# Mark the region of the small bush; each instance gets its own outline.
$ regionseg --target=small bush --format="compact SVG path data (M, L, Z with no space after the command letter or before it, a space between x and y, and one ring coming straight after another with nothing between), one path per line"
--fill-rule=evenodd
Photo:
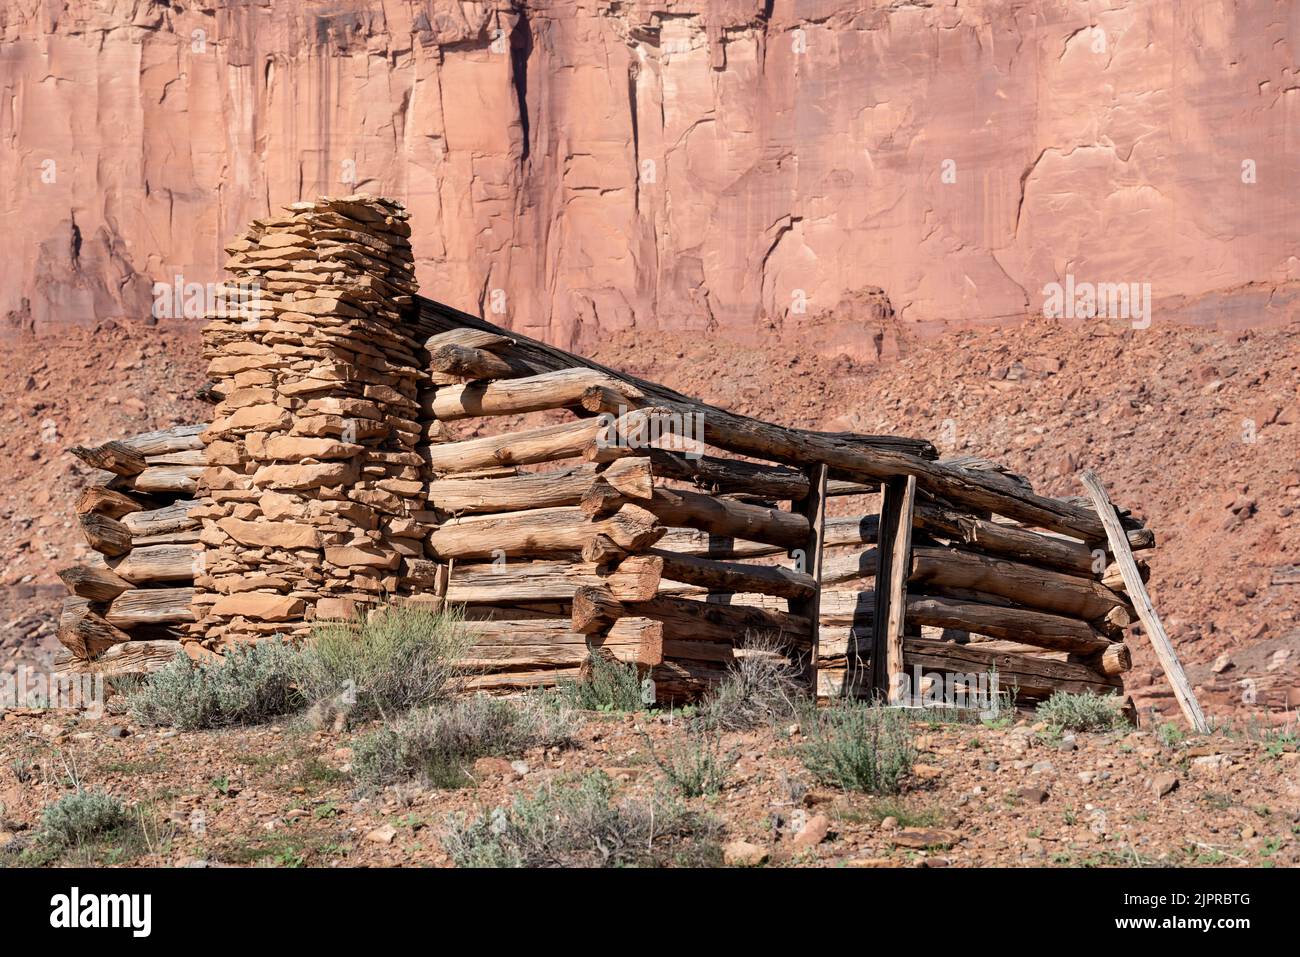
M741 654L730 668L727 676L708 696L701 706L701 717L707 724L727 730L743 730L797 716L805 690L800 663L791 660L780 645L768 638L751 638L747 636Z
M691 798L720 793L725 786L728 775L739 758L739 751L723 752L720 734L706 730L692 731L670 743L662 756L656 752L649 736L645 735L646 746L653 760L669 781L684 797Z
M900 710L854 701L844 701L818 711L810 709L800 725L809 740L797 749L804 766L822 783L878 795L899 793L903 780L911 770L915 757L906 716Z
M590 867L692 865L718 866L721 857L718 842L722 827L715 821L660 798L647 801L613 801L613 785L606 775L596 771L575 782L550 784L532 795L517 797L509 809L499 807L483 813L470 824L460 814L449 817L442 843L459 867Z
M190 730L260 722L295 711L303 703L293 685L298 653L291 645L279 639L232 647L220 661L195 663L182 653L127 694L127 708L136 720L143 724L165 725Z
M434 612L416 607L391 605L372 612L363 623L329 622L317 626L298 657L298 683L309 704L342 698L355 720L390 715L445 700L454 690L461 671L458 663L473 641L459 615L450 610Z
M468 768L479 757L519 754L533 747L562 745L570 741L575 717L571 709L555 697L535 694L516 699L493 698L481 695L453 701L437 709L423 709L410 712L392 726L379 729L358 739L353 748L353 775L359 780L376 786L417 777L435 787L456 787L470 783Z
M1103 696L1087 693L1076 694L1058 691L1053 693L1049 699L1038 706L1037 716L1053 728L1063 731L1104 731L1127 728L1128 723L1123 714L1121 700L1117 694Z
M62 798L45 808L42 814L40 836L44 842L62 847L76 847L102 837L129 825L131 818L124 806L116 798L102 792L79 790Z
M626 664L600 654L592 654L588 660L588 675L576 681L566 681L560 685L560 693L575 709L610 713L633 712L643 709L644 705L641 680L634 665Z

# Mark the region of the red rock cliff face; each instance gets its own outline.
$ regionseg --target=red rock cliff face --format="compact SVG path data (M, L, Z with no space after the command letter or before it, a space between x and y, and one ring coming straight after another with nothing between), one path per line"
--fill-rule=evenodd
M149 315L155 282L218 280L227 238L274 204L357 188L398 198L412 211L420 281L427 294L575 349L613 328L688 328L750 338L775 324L804 328L809 344L869 355L943 325L1015 320L1041 310L1046 282L1149 282L1155 315L1247 325L1294 315L1299 272L1300 4L1262 0L1193 3L973 0L931 4L853 0L551 0L503 4L406 0L215 0L205 5L144 0L11 0L0 9L0 203L5 221L0 309L13 328Z

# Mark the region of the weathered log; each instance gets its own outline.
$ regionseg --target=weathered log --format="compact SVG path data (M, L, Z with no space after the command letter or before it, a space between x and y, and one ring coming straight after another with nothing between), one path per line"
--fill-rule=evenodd
M627 614L655 619L665 624L665 640L676 639L729 642L733 645L744 640L747 632L777 636L795 644L808 642L810 631L809 619L778 611L740 605L732 605L661 596L650 601L626 604Z
M729 672L727 668L716 665L687 660L665 660L662 664L652 669L650 675L657 702L661 704L684 703L697 700L725 680Z
M911 475L884 480L881 490L880 529L875 582L873 618L877 625L872 652L872 684L878 693L894 704L903 665L903 637L917 484L915 477Z
M1015 691L1018 697L1037 698L1046 697L1058 690L1074 693L1108 693L1122 686L1119 679L1100 674L1082 663L1019 655L990 650L979 644L964 644L907 637L904 642L904 654L909 676L915 667L945 673L972 674L981 677L995 671L998 679L997 692L1004 694Z
M579 504L580 510L590 518L599 518L607 516L617 511L627 500L623 495L598 476L583 494Z
M100 514L92 513L79 516L79 522L84 536L91 548L109 557L116 557L128 553L132 547L132 536L128 527L119 521Z
M131 479L131 487L138 492L158 494L193 495L205 470L205 465L150 465Z
M206 466L206 452L202 449L194 449L163 454L146 456L147 467L164 466Z
M754 592L791 599L808 598L816 593L817 585L813 576L779 566L746 564L718 561L653 548L650 554L662 560L662 574L664 579L701 586L710 591L729 592Z
M423 343L424 350L431 352L444 345L453 344L483 349L494 350L513 344L513 339L503 332L496 332L466 328L456 328L428 337Z
M705 456L692 457L670 450L652 449L649 456L654 473L665 478L691 482L704 491L716 494L738 493L754 495L774 500L802 500L809 492L808 478L802 471L792 468Z
M877 561L875 548L871 548L861 551L854 551L843 554L823 556L822 577L823 585L839 584L859 579L874 579Z
M482 564L457 564L450 573L445 598L452 603L508 604L512 602L572 600L575 590L581 586L606 586L619 600L645 600L654 596L660 578L662 561L643 556L630 556L613 571L603 575L600 565L547 561Z
M1184 716L1197 733L1208 734L1208 724L1193 690L1147 592L1132 554L1120 520L1098 476L1089 470L1079 475L1103 523L1112 551L1115 555L1135 609L1171 685Z
M677 440L690 441L690 428L694 421L669 409L651 406L632 410L624 414L604 413L593 420L600 425L593 440L583 452L583 457L589 461L608 463L627 457L644 457L656 444Z
M133 589L122 593L110 604L104 617L111 624L126 629L141 625L152 624L186 623L195 621L196 617L191 606L194 595L194 587Z
M446 474L506 464L515 465L536 464L581 456L593 443L604 425L599 419L585 419L513 433L489 436L431 446L428 451L428 465L435 473Z
M128 514L140 511L147 507L134 498L119 491L102 486L90 486L83 491L75 508L77 515L84 515L94 513L101 514L113 519L121 519Z
M470 675L460 680L460 684L465 690L489 693L508 693L533 688L555 687L562 682L578 680L582 672L581 666L558 666L560 667L532 668L495 673Z
M1039 568L1035 566L957 549L917 546L913 552L910 581L920 584L932 583L951 588L970 589L1001 596L1021 605L1091 621L1103 620L1116 607L1127 607L1126 599L1095 581Z
M638 509L626 507L607 519L592 523L579 509L562 507L522 511L488 516L470 516L448 520L430 533L428 543L434 557L444 560L452 558L493 558L499 556L543 555L560 551L580 551L595 534L603 534L625 551L641 551L655 543L664 534L664 527L653 523L653 516Z
M607 587L601 586L580 586L574 591L572 609L572 629L579 633L589 635L606 629L625 614L624 605L615 598Z
M446 343L436 347L429 352L428 367L434 372L464 380L491 380L527 377L532 374L532 370L527 366L481 348L451 343Z
M79 597L71 596L64 601L56 637L74 656L83 659L93 658L117 643L130 641L129 635L106 620L96 609L102 607Z
M585 368L571 368L520 378L446 386L437 390L427 405L427 411L438 420L453 420L471 417L525 413L552 409L580 407L582 396L587 389L602 386L614 391L621 388L631 390L614 378Z
M569 618L537 618L471 621L464 626L474 637L474 643L460 664L478 670L527 667L533 665L582 664L594 650L608 651L620 660L649 667L662 660L663 628L661 623L646 618L624 617L613 623L604 634L588 635L573 631Z
M1111 643L1106 636L1086 622L1077 619L1040 611L925 595L908 595L906 605L908 623L964 630L997 638L1022 642L1084 655L1103 652Z
M179 640L133 640L113 645L93 660L74 659L57 664L55 670L60 673L98 674L107 677L146 674L159 670L184 652Z
M190 518L189 513L198 503L190 499L180 499L171 504L158 509L134 512L125 516L121 521L130 531L134 538L140 538L190 530L198 528L200 524L198 518Z
M57 573L71 593L79 597L95 601L110 601L133 585L105 566L83 564L61 570Z
M99 446L93 447L74 446L69 451L91 467L126 477L137 475L146 468L145 454L119 441L110 441Z
M695 528L717 535L740 538L791 548L804 546L809 534L809 522L804 516L779 509L747 504L691 491L657 488L646 508L657 516L664 525Z
M583 561L597 565L604 565L616 562L624 558L627 554L627 550L623 548L607 535L601 533L597 533L582 546L581 553Z
M547 472L522 474L498 478L441 478L429 482L428 500L436 509L455 514L470 514L515 511L529 509L576 505L596 477L597 466L591 462Z
M177 425L171 428L143 433L121 440L122 444L127 446L146 456L158 456L203 449L202 434L208 428L206 424Z
M122 557L108 561L109 567L123 578L137 585L149 585L166 582L190 581L199 573L203 560L204 550L191 545L171 545L166 544L135 548Z

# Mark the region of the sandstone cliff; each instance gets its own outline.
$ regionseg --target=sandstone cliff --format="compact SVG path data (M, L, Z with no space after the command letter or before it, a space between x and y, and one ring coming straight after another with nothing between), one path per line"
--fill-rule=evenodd
M501 4L433 0L214 0L196 5L166 0L12 0L0 10L0 201L6 274L0 297L9 330L151 314L154 282L204 283L221 277L222 245L248 220L281 203L354 187L398 198L410 209L423 292L574 349L627 326L714 331L751 338L773 325L799 326L808 344L870 357L939 325L1010 321L1041 310L1047 282L1149 283L1155 316L1251 325L1288 318L1300 302L1298 6L1288 3L964 0L942 3L859 0L522 0Z

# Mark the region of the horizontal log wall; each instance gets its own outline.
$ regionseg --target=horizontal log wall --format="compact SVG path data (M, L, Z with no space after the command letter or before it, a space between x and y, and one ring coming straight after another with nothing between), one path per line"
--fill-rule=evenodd
M79 498L76 509L80 526L92 555L58 573L71 594L65 602L57 635L66 652L55 661L57 671L95 672L111 676L155 669L179 653L187 626L196 619L193 608L194 580L203 567L198 518L191 514L208 502L195 497L202 468L202 426L180 426L89 447L75 447L70 451L90 469L90 482Z

